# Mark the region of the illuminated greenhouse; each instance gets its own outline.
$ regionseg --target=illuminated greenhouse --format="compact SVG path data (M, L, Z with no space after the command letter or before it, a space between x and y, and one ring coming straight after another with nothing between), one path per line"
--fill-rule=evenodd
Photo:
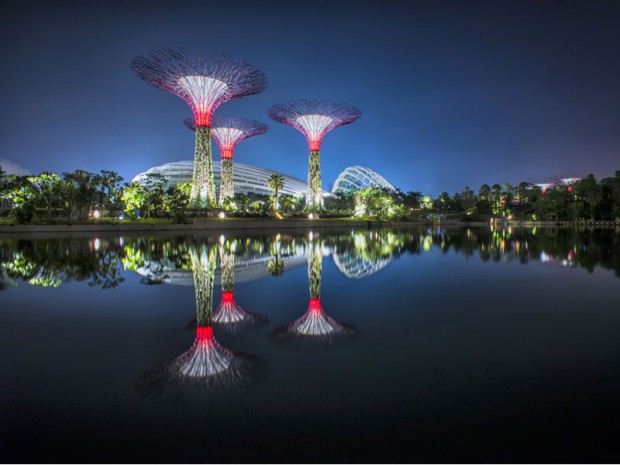
M234 192L240 194L248 194L250 193L268 195L272 195L272 191L267 186L267 182L271 175L276 174L281 174L284 178L284 187L280 193L299 197L304 196L306 191L307 184L300 179L267 169L245 164L235 163L235 174L233 180ZM143 183L147 174L155 173L164 175L168 180L169 185L172 186L180 182L192 180L193 164L191 160L168 163L153 167L146 171L137 175L133 178L132 182L136 182ZM215 189L218 194L220 189L221 169L221 165L220 161L213 161L213 172Z
M338 177L331 191L332 194L345 193L350 193L370 187L377 187L395 190L395 187L391 184L381 175L369 168L360 166L352 166L345 169Z

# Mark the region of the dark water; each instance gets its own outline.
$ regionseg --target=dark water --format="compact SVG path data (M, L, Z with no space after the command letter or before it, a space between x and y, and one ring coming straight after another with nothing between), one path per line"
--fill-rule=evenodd
M0 458L4 461L137 462L257 462L532 461L591 462L620 460L617 425L620 414L620 234L614 231L439 229L264 234L260 236L108 236L61 239L0 239Z

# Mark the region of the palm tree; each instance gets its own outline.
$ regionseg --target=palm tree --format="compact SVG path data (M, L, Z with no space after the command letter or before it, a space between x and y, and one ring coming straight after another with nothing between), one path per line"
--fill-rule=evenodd
M269 178L267 182L267 187L274 191L274 198L273 207L274 213L278 208L278 201L279 191L284 188L284 178L282 175L273 173Z

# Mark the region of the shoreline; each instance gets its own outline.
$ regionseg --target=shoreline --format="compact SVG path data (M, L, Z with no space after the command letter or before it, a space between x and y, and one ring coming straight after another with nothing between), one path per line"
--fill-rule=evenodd
M403 228L424 226L429 227L489 227L491 223L478 221L467 222L455 220L442 221L438 222L417 221L388 222L373 220L366 221L318 219L314 220L306 219L277 220L273 219L231 219L206 220L185 224L162 223L148 224L100 224L58 225L0 225L0 236L11 236L17 234L58 233L138 232L189 232L212 231L247 230L311 229L338 228ZM559 221L548 222L537 221L497 221L494 226L529 227L592 228L620 228L620 223L609 221L579 222Z

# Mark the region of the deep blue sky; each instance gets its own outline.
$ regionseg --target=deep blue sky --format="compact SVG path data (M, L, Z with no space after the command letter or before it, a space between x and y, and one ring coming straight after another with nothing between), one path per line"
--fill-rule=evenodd
M8 159L32 172L113 169L128 179L155 164L193 158L193 134L180 124L191 112L182 100L145 84L131 73L129 63L136 54L158 47L183 47L221 52L250 61L269 75L270 85L263 94L224 104L217 113L250 117L269 123L269 133L240 143L235 160L274 169L305 179L307 175L307 149L304 137L293 129L268 120L264 111L273 103L298 98L326 98L354 104L364 112L360 121L328 133L322 147L323 188L329 188L341 170L355 164L370 166L403 190L415 189L434 194L498 182L542 181L553 175L611 175L620 165L620 1L500 1L342 2L330 1L292 2L202 2L16 2L4 9L0 20L2 99L0 110L0 159Z

